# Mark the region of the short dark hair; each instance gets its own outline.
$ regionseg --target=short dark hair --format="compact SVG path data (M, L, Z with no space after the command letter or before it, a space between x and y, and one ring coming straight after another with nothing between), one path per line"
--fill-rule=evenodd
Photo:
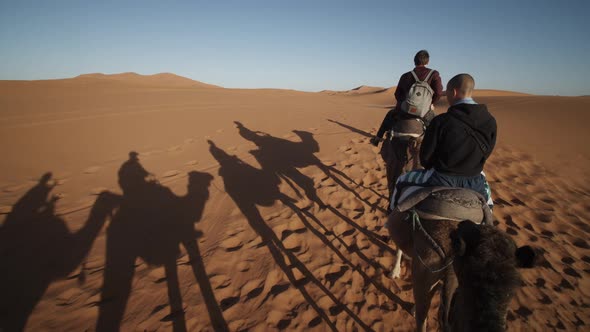
M475 86L475 82L473 77L470 74L464 73L454 76L447 84L447 89L456 89L462 91L463 93L470 94L473 90Z
M427 50L421 50L417 52L414 58L414 62L416 66L429 64L428 63L429 61L429 54Z

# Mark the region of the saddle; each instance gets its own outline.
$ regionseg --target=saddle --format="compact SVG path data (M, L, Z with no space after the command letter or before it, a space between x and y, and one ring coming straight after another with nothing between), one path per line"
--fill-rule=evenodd
M421 219L438 220L454 220L458 221L469 220L477 224L482 224L493 225L493 220L492 213L485 198L480 194L472 190L463 188L443 187L411 187L406 189L408 194L404 193L404 198L398 203L397 208L400 212L405 212L413 209Z

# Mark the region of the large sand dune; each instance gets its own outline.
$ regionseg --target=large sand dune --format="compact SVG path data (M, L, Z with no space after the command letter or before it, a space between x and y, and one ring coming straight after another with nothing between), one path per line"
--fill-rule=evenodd
M368 140L393 102L393 89L360 88L350 93L223 89L168 74L143 77L133 73L110 76L91 74L72 79L41 81L0 81L0 222L0 291L1 320L17 325L26 323L26 331L92 331L98 325L106 330L167 330L184 325L191 331L210 330L228 326L230 330L263 331L281 329L406 331L413 329L411 276L407 271L401 280L389 280L395 246L382 242L386 188L382 161ZM549 97L482 91L475 99L487 104L499 123L499 144L486 168L497 206L494 212L500 228L511 234L519 245L530 244L544 251L542 266L523 272L524 284L510 306L508 317L510 330L582 329L590 323L588 275L590 271L590 151L587 146L590 97ZM160 185L137 182L145 171ZM430 315L430 326L436 326L436 296ZM129 152L136 151L138 160L130 159ZM318 201L329 206L320 210ZM441 101L438 112L447 108Z

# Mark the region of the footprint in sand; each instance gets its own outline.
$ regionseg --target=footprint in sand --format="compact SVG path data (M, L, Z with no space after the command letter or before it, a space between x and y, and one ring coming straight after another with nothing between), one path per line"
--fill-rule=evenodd
M582 276L574 269L570 267L568 267L563 270L565 274L566 274L573 277L578 278L582 278Z
M344 152L351 151L352 149L352 147L347 145L346 145L339 147L339 149L338 150L342 152Z
M167 280L164 267L157 267L150 271L147 277L148 279L154 283L161 283Z
M511 201L513 204L521 206L526 206L526 204L524 202L517 198L513 198Z
M530 316L533 312L528 308L524 306L520 306L515 312L516 313L522 317L526 320L528 316Z
M584 249L590 249L590 246L587 241L584 240L580 238L574 240L572 244L577 247Z
M273 327L275 327L280 330L283 330L287 328L291 323L291 318L284 313L284 312L277 310L271 310L267 315L266 319L266 323Z
M232 237L230 238L225 240L221 242L220 247L225 249L225 251L231 252L239 250L243 245L243 241L240 239L236 237Z
M264 288L264 280L262 279L254 279L256 280L251 280L249 281L241 287L241 292L242 294L246 294L246 297L245 302L246 302L256 297L257 297L263 292Z
M332 266L328 273L324 276L325 280L329 283L329 287L332 287L337 281L341 279L350 268L346 265L341 265L340 267L334 266Z
M514 228L518 230L520 230L520 227L514 222L512 216L510 215L508 215L505 217L505 221L506 225Z
M302 315L301 316L301 320L306 324L308 328L312 328L317 326L322 323L322 318L318 315L316 311L307 309L309 310L304 311Z
M573 285L568 281L564 278L563 278L561 282L558 286L559 288L563 288L573 290L575 289Z
M93 166L84 170L84 174L94 174L98 172L101 168L100 166Z
M540 303L545 304L552 304L553 302L550 297L549 297L545 294L541 293L543 294L543 297L540 299L539 300Z
M238 303L240 299L239 292L221 292L219 298L221 298L220 303L220 307L222 311L225 311L233 306ZM225 288L229 290L231 288ZM223 294L226 293L228 294Z
M225 275L215 275L210 277L210 282L213 288L218 289L222 289L228 287L231 283L231 279L229 276Z
M285 249L290 251L293 252L303 253L307 250L302 250L303 246L302 240L296 235L292 235L288 237L287 237L285 241L282 242Z
M356 229L348 224L345 223L341 223L339 224L333 228L333 233L337 236L342 236L344 237L349 236L355 233Z
M180 174L180 171L176 170L171 170L164 172L162 176L163 178L167 178L176 176L176 175Z
M283 240L292 234L301 234L307 232L307 227L302 223L300 219L296 218L286 223L278 224L272 228L276 234L280 234L281 240ZM285 219L286 216L282 216L277 213L276 217L281 217L281 219ZM267 220L272 220L271 215L267 216Z
M265 282L264 289L267 293L267 297L271 295L275 296L285 291L290 287L290 283L288 281L284 280L283 276L284 276L282 272L277 270L273 270L268 273Z
M572 257L566 256L562 258L561 261L566 264L573 264L575 261Z
M236 269L240 272L245 272L250 270L251 265L250 263L246 261L242 261L236 265Z
M545 288L546 283L545 279L541 278L537 278L537 279L534 285L538 288Z
M518 234L518 232L514 229L510 227L509 226L506 230L506 233L510 234L508 235L517 236Z

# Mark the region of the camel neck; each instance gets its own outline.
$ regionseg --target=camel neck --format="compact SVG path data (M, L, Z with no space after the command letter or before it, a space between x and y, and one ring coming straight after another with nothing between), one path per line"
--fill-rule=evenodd
M481 330L492 331L505 331L506 321L506 310L508 305L508 301L511 297L509 292L480 285L476 283L460 283L457 290L460 295L460 303L456 304L460 306L460 315L465 319L464 323L467 330L477 331Z

